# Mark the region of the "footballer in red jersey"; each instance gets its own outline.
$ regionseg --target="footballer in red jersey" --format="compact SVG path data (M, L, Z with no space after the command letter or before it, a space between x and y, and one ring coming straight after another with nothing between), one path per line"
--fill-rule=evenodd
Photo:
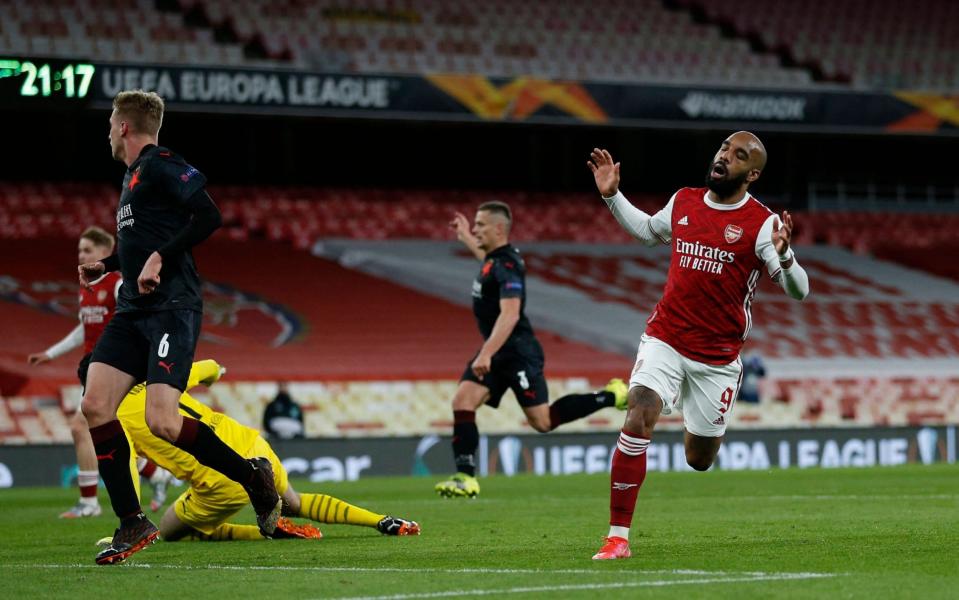
M111 272L92 282L89 288L81 288L79 293L80 319L83 329L83 346L85 355L90 354L109 320L115 312L117 294L122 283L122 276L117 272Z
M92 351L104 328L114 314L122 277L119 272L111 272L90 283L89 288L81 287L79 294L79 324L61 340L42 352L31 354L28 358L30 365L38 365L53 360L83 345L84 355L79 364L78 374L81 384L85 385L86 375ZM61 514L61 518L78 518L99 516L101 512L97 495L99 476L96 456L86 420L81 411L77 411L69 420L77 456L78 472L77 481L81 496L76 505ZM104 259L112 253L115 242L113 236L101 228L93 226L88 228L82 233L78 243L78 265ZM166 497L166 485L172 478L168 471L158 468L151 462L141 458L137 462L139 472L150 482L154 492L150 507L157 511Z
M739 354L752 324L751 306L762 271L778 283L786 295L800 301L809 294L808 276L796 260L790 245L793 222L788 212L778 217L748 192L749 185L758 179L768 158L762 142L752 133L740 131L725 139L708 167L705 187L678 190L663 209L651 216L631 205L619 190L620 167L606 150L595 148L588 163L598 189L619 223L632 235L647 245L670 244L672 253L664 294L648 319L629 384L627 416L612 459L610 503L610 530L606 542L593 559L629 558L628 536L637 496L646 474L646 451L659 415L681 409L684 421L686 460L692 468L704 472L714 463L742 381L742 364Z

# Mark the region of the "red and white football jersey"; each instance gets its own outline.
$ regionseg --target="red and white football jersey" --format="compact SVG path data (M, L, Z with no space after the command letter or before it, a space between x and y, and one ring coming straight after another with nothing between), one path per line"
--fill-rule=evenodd
M81 287L79 297L79 317L84 329L84 353L90 353L108 322L114 316L116 305L116 297L119 287L122 283L122 275L119 270L106 274L91 284L89 289Z
M684 188L675 193L666 206L652 217L649 223L650 228L662 242L672 244L672 256L663 295L647 322L646 334L667 343L683 356L703 363L721 365L736 360L751 327L751 304L764 266L774 279L779 276L779 260L771 239L772 226L776 216L765 206L749 194L736 204L726 205L709 201L707 188Z

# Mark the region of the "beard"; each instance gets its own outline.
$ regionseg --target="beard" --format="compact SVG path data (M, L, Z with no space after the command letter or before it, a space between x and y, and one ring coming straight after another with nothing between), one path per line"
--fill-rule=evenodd
M720 179L713 179L712 174L715 163L709 165L706 175L705 183L708 189L715 193L719 198L723 199L728 198L738 191L746 181L748 171L734 177L729 174L727 169L726 175Z

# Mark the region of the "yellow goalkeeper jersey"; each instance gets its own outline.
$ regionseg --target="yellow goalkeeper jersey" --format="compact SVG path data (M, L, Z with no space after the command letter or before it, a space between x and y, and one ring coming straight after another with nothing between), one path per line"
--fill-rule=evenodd
M224 476L201 464L189 453L152 434L145 420L146 389L144 384L138 384L126 395L117 412L117 416L132 442L136 454L150 459L182 481L188 481L196 485L206 480L213 481ZM244 456L259 436L259 432L243 425L226 415L215 411L193 398L186 391L179 399L179 410L182 415L199 420L211 428L221 440L234 450ZM187 386L187 390L204 381L215 381L219 373L220 365L213 360L201 360L193 364Z

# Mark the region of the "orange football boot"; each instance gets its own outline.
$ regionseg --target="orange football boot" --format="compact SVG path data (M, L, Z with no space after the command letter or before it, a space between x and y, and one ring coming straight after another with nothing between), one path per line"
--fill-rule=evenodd
M287 518L280 518L277 522L276 528L273 535L273 539L321 539L323 536L322 532L312 524L298 524Z
M612 537L606 537L604 545L601 548L592 558L594 560L606 560L626 558L630 558L631 556L628 540L621 537L614 536Z

